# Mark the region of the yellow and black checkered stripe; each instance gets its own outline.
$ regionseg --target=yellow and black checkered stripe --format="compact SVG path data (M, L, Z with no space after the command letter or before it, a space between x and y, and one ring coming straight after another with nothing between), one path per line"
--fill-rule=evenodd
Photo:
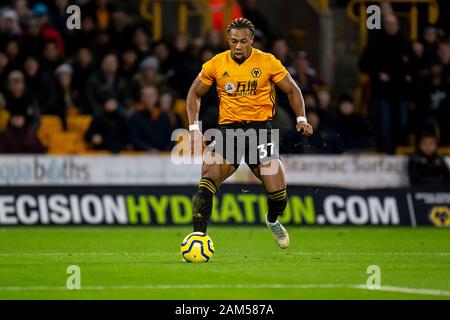
M270 193L268 193L268 196L271 200L278 201L285 199L287 196L287 191L285 187L284 189Z
M214 182L210 179L208 178L202 178L199 183L199 187L201 187L205 188L210 191L210 192L214 194L217 190L217 189Z

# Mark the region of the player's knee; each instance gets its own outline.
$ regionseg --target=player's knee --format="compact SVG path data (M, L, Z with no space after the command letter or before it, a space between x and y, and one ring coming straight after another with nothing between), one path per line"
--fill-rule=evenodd
M284 189L274 192L268 194L268 208L270 213L282 214L284 211L286 207L288 202L286 189Z

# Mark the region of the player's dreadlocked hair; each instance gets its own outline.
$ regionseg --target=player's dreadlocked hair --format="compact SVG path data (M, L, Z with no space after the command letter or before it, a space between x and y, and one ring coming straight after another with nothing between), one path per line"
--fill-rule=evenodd
M255 28L251 21L245 18L240 17L233 20L227 27L227 33L229 33L231 29L236 29L247 28L251 31L254 36L255 32Z

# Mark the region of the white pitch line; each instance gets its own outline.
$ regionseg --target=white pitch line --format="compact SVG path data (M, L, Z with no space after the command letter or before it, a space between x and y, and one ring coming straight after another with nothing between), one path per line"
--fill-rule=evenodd
M178 255L180 254L177 252L105 252L57 252L40 252L36 253L28 252L26 253L0 253L0 257L29 256L158 256L165 255L169 256ZM366 252L289 252L290 255L303 255L307 256L312 255L322 255L345 256L366 256L370 255L391 256L414 255L421 255L428 256L433 255L450 256L450 252L370 252L372 253ZM284 251L279 253L285 255Z
M385 286L381 286L380 289L368 289L366 285L362 285L358 286L355 286L361 289L371 290L375 291L394 292L400 293L415 294L422 295L443 296L450 297L450 291L432 289L410 288L405 287Z
M132 256L136 255L141 256L150 256L171 255L179 255L179 253L171 253L163 252L165 253L151 252L89 252L81 253L59 252L35 253L27 252L29 253L0 253L0 257L5 256L5 257L12 256Z
M449 256L450 252L378 252L380 253L374 252L370 253L366 252L294 252L288 254L297 255L324 255L347 256L363 256L372 255L389 256L412 255L436 255Z
M439 296L450 297L450 291L433 289L413 288L389 286L383 286L379 289L370 289L365 285L324 284L295 284L291 285L287 284L237 284L233 285L213 284L206 284L202 285L109 285L82 286L80 290L98 291L107 290L144 290L189 289L351 289L402 293L420 295ZM72 291L63 286L5 286L0 287L0 291Z

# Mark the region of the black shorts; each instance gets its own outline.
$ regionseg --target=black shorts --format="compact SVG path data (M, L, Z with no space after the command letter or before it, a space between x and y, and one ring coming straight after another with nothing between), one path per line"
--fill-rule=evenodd
M243 157L245 162L249 166L251 170L257 168L260 164L273 159L279 159L279 137L277 129L273 129L269 121L261 122L236 123L220 125L212 143L209 144L208 149L219 154L237 169L241 162Z

